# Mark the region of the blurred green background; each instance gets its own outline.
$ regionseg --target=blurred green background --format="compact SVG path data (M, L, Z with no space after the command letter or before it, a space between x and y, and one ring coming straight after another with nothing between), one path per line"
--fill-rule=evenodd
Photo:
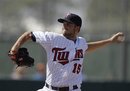
M58 17L62 17L69 12L75 13L80 15L82 17L83 21L83 25L80 34L80 36L85 37L88 42L90 41L94 41L103 39L108 38L113 34L120 31L124 33L125 35L125 40L123 43L119 44L113 44L99 49L94 52L87 54L84 60L84 69L83 67L84 80L91 81L130 81L130 55L129 57L130 51L130 10L130 1L128 0L0 0L0 79L11 79L11 75L13 71L14 67L14 65L11 61L8 56L7 57L8 52L19 36L26 31L38 31L36 30L49 31L60 32L61 28L62 25L57 22ZM39 45L35 43L29 41L29 42L23 45L23 46L28 48L30 52L30 55L34 57L36 61L35 60L35 65L40 62L45 64L46 62L46 54L43 48ZM32 77L36 72L36 68L35 66L31 68L27 68L27 71L26 75L27 79L29 79L33 80Z

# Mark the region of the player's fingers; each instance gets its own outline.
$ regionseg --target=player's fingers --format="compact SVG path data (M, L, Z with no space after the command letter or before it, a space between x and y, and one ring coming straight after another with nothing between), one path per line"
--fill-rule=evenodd
M115 34L111 37L112 42L120 43L124 41L125 39L123 32L119 32Z
M121 35L122 36L118 36L117 40L120 42L123 42L125 39L125 37Z
M119 32L117 38L117 39L119 42L123 42L125 39L125 37L123 33L121 32Z
M116 35L120 36L124 36L123 32L120 32Z

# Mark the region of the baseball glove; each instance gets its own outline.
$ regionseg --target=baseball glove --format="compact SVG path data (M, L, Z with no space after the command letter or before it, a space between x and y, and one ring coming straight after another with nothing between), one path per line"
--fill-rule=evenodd
M27 48L22 47L24 48L19 48L18 52L15 54L10 54L10 50L8 54L8 56L12 59L10 60L14 60L13 61L17 66L17 67L21 66L25 66L30 67L34 65L34 59L33 58L29 56L29 52L28 52Z

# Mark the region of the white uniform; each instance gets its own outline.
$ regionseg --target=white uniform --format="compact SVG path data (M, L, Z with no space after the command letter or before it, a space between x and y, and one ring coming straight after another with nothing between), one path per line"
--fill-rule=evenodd
M85 39L81 37L77 37L77 39L75 43L71 40L68 39L61 34L59 34L51 32L45 32L37 31L33 33L36 39L36 42L41 44L43 46L47 53L47 68L46 81L44 81L50 85L57 87L64 87L68 86L70 87L70 91L73 91L72 89L73 84L74 85L77 85L79 88L79 89L73 90L76 91L81 91L80 89L80 84L82 83L82 65L85 52L88 47ZM44 86L43 89L37 91L56 91L48 88Z

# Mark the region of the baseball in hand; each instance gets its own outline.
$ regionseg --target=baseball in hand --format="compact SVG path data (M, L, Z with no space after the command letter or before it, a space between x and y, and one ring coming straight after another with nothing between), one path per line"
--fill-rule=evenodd
M118 41L123 42L125 39L125 37L123 36L119 36L117 39Z

